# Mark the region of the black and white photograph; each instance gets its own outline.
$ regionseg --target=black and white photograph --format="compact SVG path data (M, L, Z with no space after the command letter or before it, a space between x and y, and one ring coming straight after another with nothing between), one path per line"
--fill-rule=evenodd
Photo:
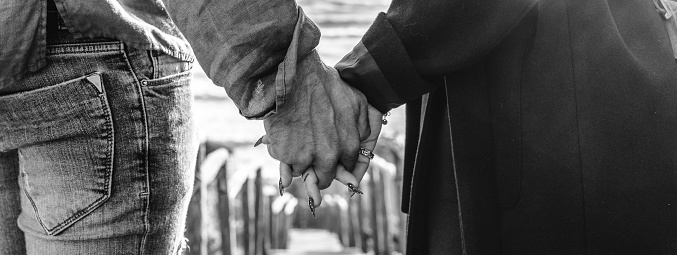
M0 255L577 255L677 255L677 0L0 0Z

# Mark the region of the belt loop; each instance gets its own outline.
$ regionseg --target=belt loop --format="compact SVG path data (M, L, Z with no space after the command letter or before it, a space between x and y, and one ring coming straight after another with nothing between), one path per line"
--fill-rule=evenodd
M159 52L155 50L147 50L149 57L151 65L150 75L150 79L155 79L159 78L159 71L158 73L159 63L158 64L159 59L158 58Z

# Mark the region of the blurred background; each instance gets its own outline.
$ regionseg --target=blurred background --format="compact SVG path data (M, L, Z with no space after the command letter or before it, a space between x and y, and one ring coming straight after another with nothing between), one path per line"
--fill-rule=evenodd
M308 201L301 181L297 179L282 197L276 192L279 175L278 162L268 156L265 146L253 147L253 143L264 134L263 123L259 121L250 121L241 116L222 88L215 86L198 65L194 70L195 121L199 131L201 143L196 173L195 188L188 215L187 230L188 248L184 254L280 254L403 254L406 216L400 212L401 174L404 134L404 106L393 110L383 130L375 153L377 157L372 162L367 175L360 185L365 194L351 197L343 184L336 182L328 189L323 191L323 203L317 210L317 218L313 218L308 207ZM386 0L299 0L298 3L309 17L320 27L322 35L318 50L325 63L332 66L342 58L359 41L379 12L386 11L390 2Z

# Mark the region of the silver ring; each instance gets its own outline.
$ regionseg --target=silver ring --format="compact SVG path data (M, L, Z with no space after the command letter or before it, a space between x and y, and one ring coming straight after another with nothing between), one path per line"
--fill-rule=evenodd
M372 153L373 152L364 148L360 148L359 150L359 154L366 157L370 159L372 159L374 158L374 154Z
M382 119L382 123L383 125L387 125L388 123L387 119L385 118L388 116L390 116L390 112L385 112L387 113L383 114Z

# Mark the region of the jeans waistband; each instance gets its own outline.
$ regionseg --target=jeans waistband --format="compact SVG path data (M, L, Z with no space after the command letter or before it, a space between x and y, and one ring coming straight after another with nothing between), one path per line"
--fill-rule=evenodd
M46 52L47 55L70 54L90 53L113 52L124 52L124 43L117 41L100 41L81 40L83 41L78 43L74 42L71 42L63 44L51 44L47 45Z
M46 55L104 53L121 53L125 54L128 62L139 79L155 79L177 73L186 71L191 69L192 64L173 57L155 50L151 50L137 49L130 47L123 42L119 40L108 38L90 38L84 37L79 34L72 28L66 28L64 23L53 0L47 0L47 40Z

